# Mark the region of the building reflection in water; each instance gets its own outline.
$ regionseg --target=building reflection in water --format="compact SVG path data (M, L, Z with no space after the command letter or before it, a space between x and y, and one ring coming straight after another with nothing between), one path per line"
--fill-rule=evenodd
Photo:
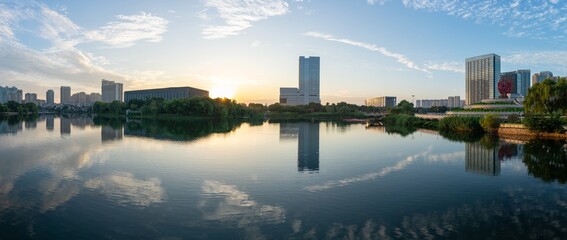
M302 172L306 171L310 172L319 171L319 139L320 123L280 123L280 141L298 140L298 171Z
M476 142L472 143L465 143L465 168L466 172L471 172L484 175L491 175L496 176L500 174L500 162L497 155L498 147L492 147L492 148L484 146L481 142Z
M60 134L63 135L70 135L71 133L71 119L69 118L61 117L60 120Z
M54 129L54 119L55 119L54 115L47 115L46 118L46 129L49 131L53 131Z
M113 127L107 125L103 125L101 128L101 138L102 142L118 140L121 140L123 137L123 127L121 126L117 128L113 128Z
M483 145L482 141L472 143L465 143L465 165L466 171L484 175L499 176L501 169L501 161L509 160L513 158L521 157L523 150L523 146L521 145L504 142L500 142L495 146L489 146Z

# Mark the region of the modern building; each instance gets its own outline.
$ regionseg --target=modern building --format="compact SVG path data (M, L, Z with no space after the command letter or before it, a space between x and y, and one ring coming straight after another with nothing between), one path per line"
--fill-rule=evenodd
M281 88L280 89L280 98L279 103L285 105L299 105L299 89L297 88L293 88L283 87Z
M6 103L9 101L14 101L20 103L22 103L23 94L22 90L15 87L9 87L5 86L7 87L0 87L0 103Z
M60 103L63 104L67 104L71 103L71 87L69 86L61 86L60 91Z
M484 99L488 99L499 98L499 93L497 88L500 77L500 56L493 53L469 58L466 59L465 87L467 105L468 105L480 102Z
M102 101L102 97L100 93L91 93L88 97L88 102L94 103L98 101Z
M369 98L365 100L365 104L366 106L381 107L390 107L392 108L396 106L397 104L397 102L396 97L388 96L380 96L382 97Z
M308 57L300 56L299 61L299 88L280 88L280 104L287 105L306 105L310 103L320 103L320 57L316 57L312 56ZM298 94L294 95L293 94L295 90Z
M84 92L78 92L80 93L76 93L71 96L71 103L72 103L77 106L83 106L87 104L87 97L88 95Z
M501 73L500 78L502 80L508 80L512 82L512 89L511 93L513 94L517 94L525 97L530 86L530 70L516 70L518 71L506 72Z
M126 103L133 99L140 100L146 100L152 98L163 98L164 100L168 100L184 98L199 97L197 96L205 97L209 97L209 92L205 90L189 87L171 87L173 88L150 89L145 90L127 91L124 94L124 99Z
M535 73L532 77L532 85L537 84L535 83L540 83L547 79L550 79L555 80L555 79L552 72L548 71L542 71L538 73Z
M102 94L102 102L111 103L109 102L118 101L123 101L123 84L108 80L103 79L102 82L102 86L101 90Z
M448 103L447 107L450 108L455 108L464 107L461 104L460 96L449 96L448 99Z
M46 95L46 102L49 106L50 105L54 104L54 91L50 89L51 90L47 90Z
M436 107L442 107L440 106L448 107L448 99L424 99L420 100L416 100L416 105L415 107L427 108Z
M28 103L37 103L37 94L35 93L26 93L25 96L25 102Z

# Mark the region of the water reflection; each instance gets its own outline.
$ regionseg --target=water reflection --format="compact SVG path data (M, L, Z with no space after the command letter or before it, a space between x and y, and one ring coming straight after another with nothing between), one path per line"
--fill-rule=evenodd
M531 141L525 144L524 151L523 163L527 166L529 174L546 182L552 182L556 181L562 184L567 183L567 149L564 141L544 140L540 140L538 141Z
M298 172L315 172L319 171L319 138L320 124L318 123L305 122L297 123L288 123L282 122L280 125L280 141L298 140Z
M122 140L123 136L123 128L122 126L116 127L105 125L104 124L101 128L101 138L102 142L118 140Z
M60 118L60 134L63 135L70 135L71 133L71 119L69 118L64 117Z
M475 142L473 143L465 143L465 168L466 172L470 172L485 175L489 175L496 176L500 174L500 161L498 158L498 147L488 147L484 145L480 142Z
M54 129L54 122L55 116L53 115L47 115L46 118L46 129L49 131L53 131Z
M133 205L142 207L146 207L153 203L161 203L165 198L165 191L161 186L161 181L157 178L151 178L147 180L142 180L136 179L132 173L124 172L119 172L108 176L91 179L86 181L84 185L87 189L96 190L105 195L110 199L121 205Z
M236 186L222 183L217 181L205 180L202 185L203 198L199 203L198 207L203 214L203 220L210 221L217 221L229 227L245 228L247 234L246 239L265 239L259 227L262 224L276 224L284 222L286 218L286 211L283 207L264 204L259 203L251 198L247 193L238 190Z
M234 120L163 120L142 119L130 121L125 124L124 133L125 136L131 136L149 138L161 140L184 141L193 141L210 135L214 133L227 133L235 130L241 125L242 121Z

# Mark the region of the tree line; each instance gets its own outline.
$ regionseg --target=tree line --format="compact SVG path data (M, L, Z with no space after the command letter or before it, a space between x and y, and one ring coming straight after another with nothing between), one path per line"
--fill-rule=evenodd
M8 101L8 102L4 104L0 104L0 114L5 113L12 112L10 113L27 114L36 114L38 113L40 108L34 103L30 102L22 104L19 103L14 101Z
M239 104L234 100L223 98L212 99L208 97L195 97L191 98L185 98L181 99L165 100L161 98L153 98L146 100L132 100L127 103L116 101L110 103L96 102L92 107L93 112L101 114L124 114L126 110L137 111L144 115L151 115L168 114L182 116L192 116L217 118L236 117L242 117L250 115L251 113L244 104Z

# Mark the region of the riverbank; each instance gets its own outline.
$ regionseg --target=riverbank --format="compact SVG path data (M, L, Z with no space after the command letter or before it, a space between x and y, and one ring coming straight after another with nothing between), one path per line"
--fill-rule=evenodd
M534 139L546 139L563 140L567 140L567 133L554 133L536 132L529 129L522 124L507 124L505 123L500 125L497 132L499 137L516 140L522 141L526 141Z

